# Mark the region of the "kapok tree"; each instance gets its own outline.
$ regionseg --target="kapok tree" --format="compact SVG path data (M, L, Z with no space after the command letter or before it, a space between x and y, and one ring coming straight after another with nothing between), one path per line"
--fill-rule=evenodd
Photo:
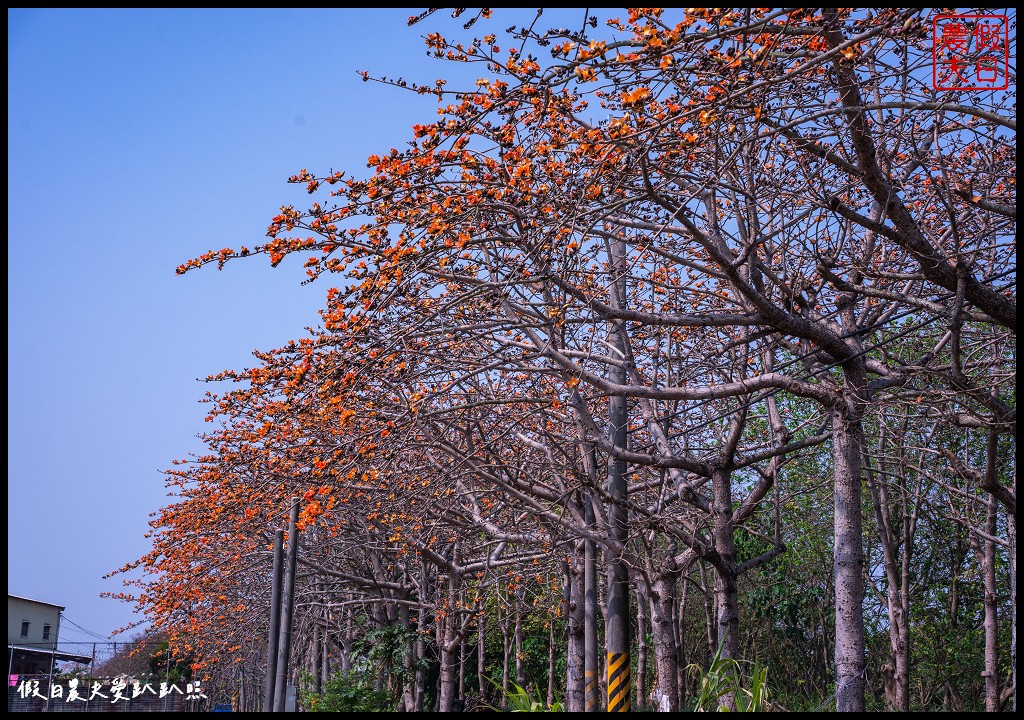
M707 402L781 390L814 400L830 414L835 472L836 696L839 710L863 710L863 555L860 510L860 462L866 446L861 421L877 382L896 385L908 376L871 350L890 341L888 324L911 315L925 323L948 319L950 295L960 293L972 318L1014 327L1016 298L1001 284L1014 272L1012 149L1007 95L988 108L936 102L923 79L928 57L920 11L843 12L723 10L670 13L644 8L603 24L588 16L580 30L511 28L512 49L502 53L495 33L463 46L432 32L426 40L431 53L454 62L479 62L488 73L472 91L449 91L442 81L412 88L440 98L439 121L415 126L411 148L370 157L373 175L365 180L302 172L294 177L312 192L330 186L332 199L303 211L285 206L267 231L272 240L252 250L210 252L180 269L252 254L268 254L275 265L290 253L309 251L308 273L347 273L349 285L329 298L325 328L381 346L362 367L380 371L400 344L475 359L471 373L516 366L528 353L569 389L580 383L613 398L647 398L656 403ZM698 341L716 328L747 329L767 348L795 361L788 371L713 377L715 343ZM679 334L679 347L704 351L685 373L663 378L626 353L631 329L647 326ZM614 462L633 462L621 436L601 446ZM669 466L686 456L666 444L659 451ZM389 317L401 318L388 337L376 323ZM486 353L463 353L473 343ZM602 431L585 439L600 444Z

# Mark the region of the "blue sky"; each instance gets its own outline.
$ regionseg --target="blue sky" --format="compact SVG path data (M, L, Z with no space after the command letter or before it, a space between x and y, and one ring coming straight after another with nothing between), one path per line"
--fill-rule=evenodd
M290 257L274 271L264 257L175 276L176 266L208 249L258 244L281 204L306 202L304 190L285 181L300 169L365 171L366 157L410 140L410 125L432 119L437 101L359 79L357 69L425 81L452 76L451 66L426 60L422 35L461 26L444 17L407 28L408 9L211 11L207 10L8 10L8 418L8 483L9 592L63 605L67 619L101 636L134 620L130 607L98 595L121 590L120 583L101 576L146 552L149 514L167 504L162 472L173 460L201 450L203 376L252 364L251 350L281 346L316 321L328 284L301 285L300 259ZM93 636L64 623L61 640L90 641Z

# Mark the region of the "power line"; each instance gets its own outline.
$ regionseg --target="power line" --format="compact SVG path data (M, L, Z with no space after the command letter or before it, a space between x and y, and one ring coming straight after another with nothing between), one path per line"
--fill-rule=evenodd
M59 616L65 621L79 630L97 639L105 641L109 641L109 636L105 636L85 628L72 621L63 613Z

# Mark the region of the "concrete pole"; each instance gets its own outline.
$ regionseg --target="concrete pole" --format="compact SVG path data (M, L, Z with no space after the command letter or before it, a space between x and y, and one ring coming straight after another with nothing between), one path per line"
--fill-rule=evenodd
M608 603L605 629L608 706L608 712L629 711L631 706L631 680L629 598L628 569L622 560L621 553L628 538L626 462L620 458L609 457L607 491L609 496L608 521L614 549L610 548L607 571L608 585ZM610 242L610 262L612 275L610 285L610 299L618 309L626 309L626 251L624 239L616 238ZM626 449L628 414L626 396L613 394L609 399L609 428L612 444L616 449ZM609 378L613 384L627 385L626 356L626 329L624 320L614 320L609 323L609 340L617 352L619 364L609 366Z
M281 624L278 648L274 705L274 712L283 712L285 708L286 693L292 635L291 631L294 612L294 601L298 540L297 524L299 511L299 498L293 498L289 522L287 554L282 593Z
M275 533L271 603L271 612L268 633L267 667L263 708L264 712L273 712L274 704L278 647L280 629L283 557L283 541L284 531L279 529Z

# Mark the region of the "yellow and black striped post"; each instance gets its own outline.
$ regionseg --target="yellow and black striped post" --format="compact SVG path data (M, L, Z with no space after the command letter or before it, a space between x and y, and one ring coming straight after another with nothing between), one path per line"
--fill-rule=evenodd
M607 554L607 604L605 616L605 647L607 655L607 708L609 712L623 712L631 710L630 616L629 571L621 555L629 540L627 462L621 455L610 454L608 461L607 490L608 496L607 521L611 539L617 547ZM626 308L628 270L626 262L626 243L622 233L609 246L609 263L613 269L609 279L609 293L621 310ZM608 400L609 438L616 449L624 451L628 448L629 409L626 395L613 395ZM613 321L609 324L608 333L610 344L623 359L628 357L629 342L624 322ZM616 364L609 367L609 379L620 386L628 382L625 364Z
M629 653L608 653L607 657L608 689L608 712L625 712L631 710L631 690L630 657Z
M598 672L589 670L585 672L585 712L595 712L599 711L600 689L598 681Z

